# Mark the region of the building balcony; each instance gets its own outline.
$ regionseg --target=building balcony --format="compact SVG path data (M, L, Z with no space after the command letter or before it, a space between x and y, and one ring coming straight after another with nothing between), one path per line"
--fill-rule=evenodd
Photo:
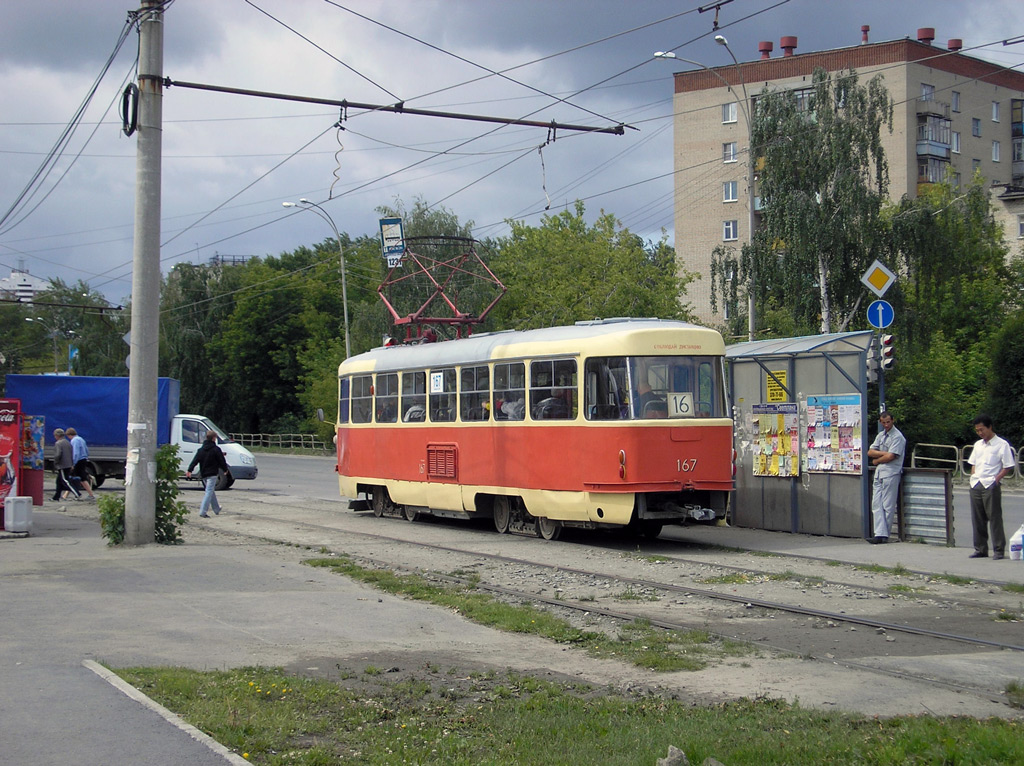
M917 99L916 104L916 113L919 115L932 115L941 117L945 119L950 119L950 104L930 99Z
M916 153L918 157L932 157L949 161L951 154L950 144L932 140L918 140L916 146Z

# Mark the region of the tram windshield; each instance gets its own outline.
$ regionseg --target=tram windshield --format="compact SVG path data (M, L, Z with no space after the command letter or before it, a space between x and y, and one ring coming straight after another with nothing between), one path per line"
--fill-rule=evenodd
M585 416L591 420L632 419L679 419L701 417L726 417L722 364L720 358L685 356L647 356L643 357L605 357L588 359L585 364Z

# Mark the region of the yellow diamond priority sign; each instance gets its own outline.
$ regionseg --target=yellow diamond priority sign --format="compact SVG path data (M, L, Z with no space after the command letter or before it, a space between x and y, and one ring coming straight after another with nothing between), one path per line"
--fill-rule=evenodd
M895 281L897 276L879 261L875 260L873 263L861 278L862 283L879 297L882 297Z

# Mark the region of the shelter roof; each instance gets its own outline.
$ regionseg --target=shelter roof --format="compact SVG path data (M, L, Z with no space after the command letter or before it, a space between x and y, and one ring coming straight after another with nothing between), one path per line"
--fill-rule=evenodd
M726 359L738 359L764 357L788 357L803 354L820 354L830 352L864 351L869 347L873 331L857 331L851 332L824 334L781 339L772 339L734 344L726 348Z

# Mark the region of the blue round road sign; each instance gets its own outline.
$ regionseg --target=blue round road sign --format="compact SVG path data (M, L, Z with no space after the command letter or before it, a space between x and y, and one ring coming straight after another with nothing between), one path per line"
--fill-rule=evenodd
M867 307L867 317L870 325L875 328L882 329L889 327L894 320L894 309L886 300L875 300Z

